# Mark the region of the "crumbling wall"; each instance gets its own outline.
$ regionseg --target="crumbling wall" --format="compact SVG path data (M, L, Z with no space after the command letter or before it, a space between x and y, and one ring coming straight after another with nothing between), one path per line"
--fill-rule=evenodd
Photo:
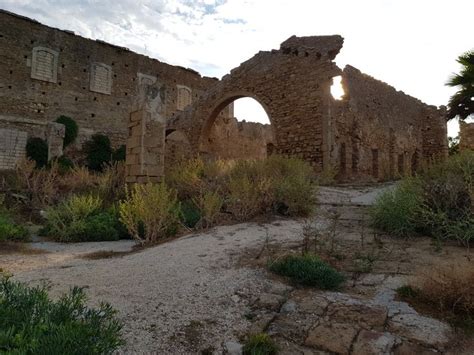
M275 143L273 132L271 125L252 122L238 122L236 118L218 117L211 129L209 136L209 154L220 159L262 159L267 157L267 145Z
M463 121L459 122L460 129L459 136L460 140L459 143L459 147L460 151L470 150L474 150L474 123L467 123Z
M410 174L419 169L424 161L445 157L447 149L445 111L426 105L419 100L403 93L384 83L369 76L350 66L346 66L342 75L342 83L346 93L342 101L334 101L333 109L333 129L329 132L331 144L331 158L342 179L366 179L370 177L377 180L391 179L400 176Z
M17 163L25 154L25 150L27 138L27 133L16 129L12 129L0 128L0 170L7 170L14 169Z
M78 122L80 130L77 149L82 142L96 132L107 134L114 145L124 144L127 136L127 124L138 85L142 81L154 82L158 78L165 85L166 95L165 109L167 117L172 117L178 113L178 88L186 88L187 101L195 101L206 89L215 84L216 79L202 77L195 71L163 63L159 61L101 41L83 38L69 31L64 31L45 26L33 20L0 10L0 115L38 121L45 123L55 120L60 115L70 116ZM44 132L35 124L29 127L29 135L44 136Z
M319 172L323 167L323 160L328 158L328 152L323 133L327 128L330 112L330 88L332 77L339 74L340 70L332 61L342 47L343 39L339 36L301 37L294 36L281 44L280 49L267 52L260 52L234 70L213 86L185 112L168 123L171 128L183 131L188 137L195 152L212 155L213 151L212 130L220 111L231 102L243 97L251 97L261 104L269 118L274 132L275 152L282 155L298 157L307 161Z

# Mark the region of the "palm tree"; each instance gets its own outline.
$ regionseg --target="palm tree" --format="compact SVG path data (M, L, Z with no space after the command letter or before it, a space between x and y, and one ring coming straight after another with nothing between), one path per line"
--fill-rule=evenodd
M474 113L474 50L471 50L458 57L457 62L461 64L462 68L459 74L454 74L447 83L448 86L459 87L459 89L449 100L448 120L458 117L460 120L464 120Z

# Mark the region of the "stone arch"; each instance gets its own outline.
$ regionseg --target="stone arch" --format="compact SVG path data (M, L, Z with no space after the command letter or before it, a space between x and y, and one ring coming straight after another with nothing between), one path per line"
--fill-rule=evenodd
M223 94L219 100L215 102L213 107L210 111L210 113L208 117L204 119L204 123L201 131L199 143L199 153L203 153L206 154L207 150L206 148L209 142L208 141L210 134L212 128L221 111L229 105L235 101L241 98L252 98L262 106L272 126L273 125L270 110L265 102L265 98L261 98L254 94L249 92L243 91L237 92L231 92Z
M336 109L336 103L330 92L334 77L342 73L333 60L342 47L343 39L339 36L297 37L293 36L281 44L280 49L259 53L230 72L208 90L185 110L168 122L170 128L180 129L188 135L194 152L198 154L206 150L206 138L219 112L236 99L244 97L253 98L262 105L270 120L274 134L275 153L300 158L307 161L318 171L322 171L324 162L330 163L330 156L332 139L329 133L331 126L331 111Z

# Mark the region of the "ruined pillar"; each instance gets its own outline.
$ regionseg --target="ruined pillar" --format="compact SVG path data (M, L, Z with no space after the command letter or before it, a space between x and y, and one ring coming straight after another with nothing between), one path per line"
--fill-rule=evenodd
M138 93L133 106L133 110L130 115L128 127L129 131L126 147L126 183L137 183L158 182L162 180L164 172L165 135L166 123L165 108L164 104L165 100L165 90L164 86L157 82L151 84L143 82L139 84Z
M48 162L63 155L63 143L65 135L65 127L63 124L55 122L49 122L47 126L46 135L48 146Z

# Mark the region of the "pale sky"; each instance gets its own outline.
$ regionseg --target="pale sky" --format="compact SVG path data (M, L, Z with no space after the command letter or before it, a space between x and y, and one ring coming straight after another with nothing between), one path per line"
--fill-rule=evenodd
M0 8L33 18L50 26L71 30L85 37L103 40L161 60L168 63L192 68L207 76L221 77L259 51L279 48L279 44L294 34L300 36L341 34L345 39L344 46L336 61L341 68L346 64L351 64L362 71L430 104L446 105L450 96L455 90L444 85L451 74L459 70L456 57L474 47L474 0L254 0L0 0ZM236 104L236 117L252 121L267 120L263 113L249 103ZM449 123L449 135L457 135L457 123Z

